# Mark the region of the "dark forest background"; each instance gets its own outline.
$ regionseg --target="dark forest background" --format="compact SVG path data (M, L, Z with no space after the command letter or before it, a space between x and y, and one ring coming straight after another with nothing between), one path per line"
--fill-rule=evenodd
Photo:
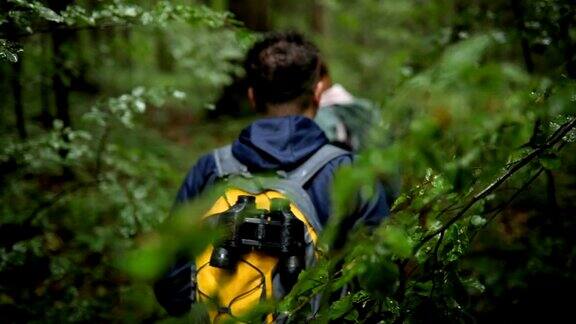
M354 232L347 246L329 251L317 267L304 273L292 294L276 305L264 305L245 319L250 322L275 307L297 323L308 315L307 299L318 291L328 296L348 282L356 289L338 301L324 298L317 322L506 322L571 319L572 293L576 288L576 173L576 82L576 4L571 0L413 0L399 1L355 0L275 1L271 0L139 1L105 0L4 0L0 2L0 322L173 322L154 301L150 283L183 251L189 254L206 246L211 233L201 233L189 213L200 215L209 202L197 201L184 213L167 219L180 181L199 155L230 141L255 117L245 102L241 61L247 48L262 32L275 29L301 30L318 44L329 65L332 78L358 97L367 98L382 108L382 121L354 168L341 171L334 187L334 220L323 235L323 246L331 247L352 192L369 190L372 181L390 179L400 170L403 186L390 218L372 234ZM195 322L200 308L185 320Z

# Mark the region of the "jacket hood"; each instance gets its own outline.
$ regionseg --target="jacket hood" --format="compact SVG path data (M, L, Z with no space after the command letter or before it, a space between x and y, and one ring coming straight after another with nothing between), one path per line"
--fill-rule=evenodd
M289 171L300 165L318 149L328 143L328 139L318 125L312 120L301 115L260 119L242 130L238 138L232 145L232 154L252 171L275 170L282 170Z

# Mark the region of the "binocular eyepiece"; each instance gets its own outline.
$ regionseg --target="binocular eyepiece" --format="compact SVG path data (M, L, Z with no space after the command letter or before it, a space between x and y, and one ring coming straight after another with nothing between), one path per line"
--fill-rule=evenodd
M218 216L218 226L222 228L225 232L225 240L219 245L214 247L209 264L214 267L231 270L235 267L239 256L236 250L239 246L238 242L239 236L239 227L246 214L256 212L255 196L249 196L241 195L238 198L236 203L228 210Z
M305 243L304 244L305 225L290 211L290 203L287 199L276 198L272 199L270 210L257 209L254 196L241 195L230 209L218 215L218 225L225 230L225 239L213 249L210 260L211 266L229 270L233 270L242 254L255 250L262 251L279 256L279 270L282 280L289 284L293 284L296 280L299 273L304 267L303 259Z

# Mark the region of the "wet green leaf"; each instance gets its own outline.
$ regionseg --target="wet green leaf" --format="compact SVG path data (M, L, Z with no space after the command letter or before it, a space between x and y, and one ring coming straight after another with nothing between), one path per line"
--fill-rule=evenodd
M63 18L55 12L47 7L41 6L37 8L39 15L43 18L49 21L56 22L58 23L63 22Z
M382 228L378 230L378 234L382 239L382 241L386 247L388 247L394 255L404 258L408 257L412 254L413 243L411 239L406 232L399 228L388 226Z
M352 295L346 295L345 297L333 303L330 307L330 315L329 315L331 320L336 320L340 318L351 310L353 306L353 300Z
M477 226L479 227L484 225L485 223L486 225L487 220L483 217L479 215L475 215L471 217L470 221L472 225Z

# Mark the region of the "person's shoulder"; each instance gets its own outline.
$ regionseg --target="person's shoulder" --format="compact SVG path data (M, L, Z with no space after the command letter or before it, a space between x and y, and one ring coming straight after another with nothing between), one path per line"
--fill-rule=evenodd
M345 153L337 156L329 161L325 164L321 171L322 172L330 171L335 172L338 168L352 164L354 160L354 154L348 150L344 149Z
M199 169L197 168L206 169L215 168L215 160L213 152L211 151L212 152L205 153L198 158L192 166L191 169Z
M216 176L216 163L212 153L208 153L201 156L188 171L178 192L176 200L176 204L184 203L192 199L202 192L206 187L208 185L213 182Z
M203 177L207 177L216 172L217 167L213 151L205 153L198 158L190 167L186 178L197 178L201 176Z

